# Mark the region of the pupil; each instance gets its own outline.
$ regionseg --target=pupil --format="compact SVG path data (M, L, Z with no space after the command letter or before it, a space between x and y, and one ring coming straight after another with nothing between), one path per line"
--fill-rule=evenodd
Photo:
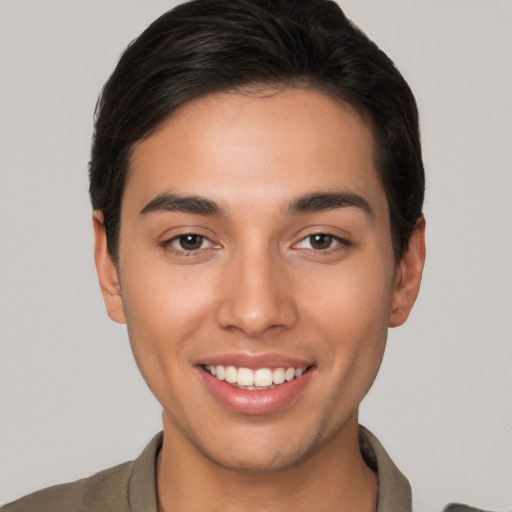
M327 249L331 246L332 242L332 235L322 234L316 234L311 236L311 246L316 249Z
M179 241L182 248L186 250L196 250L200 248L202 244L203 240L203 236L197 235L192 234L190 235L186 235L180 236Z

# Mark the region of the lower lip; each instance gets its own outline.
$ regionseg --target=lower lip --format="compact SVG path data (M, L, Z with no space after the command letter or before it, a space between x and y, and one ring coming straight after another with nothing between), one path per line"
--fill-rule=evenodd
M271 389L261 390L246 390L235 387L214 377L201 366L199 366L198 370L206 386L212 395L226 408L237 413L251 415L261 415L273 413L287 406L297 399L310 379L314 372L311 368L300 377L288 382L278 385Z

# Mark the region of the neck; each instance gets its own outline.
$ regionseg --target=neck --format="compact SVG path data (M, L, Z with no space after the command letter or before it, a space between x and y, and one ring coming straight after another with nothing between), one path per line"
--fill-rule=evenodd
M212 512L248 512L266 510L285 512L300 510L333 511L348 511L375 512L378 488L377 477L365 464L360 454L357 430L357 416L354 417L329 441L304 460L291 467L273 472L246 472L234 471L220 466L206 457L190 443L174 425L164 419L164 443L157 462L157 491L159 503L159 512L178 512L194 510L208 510Z

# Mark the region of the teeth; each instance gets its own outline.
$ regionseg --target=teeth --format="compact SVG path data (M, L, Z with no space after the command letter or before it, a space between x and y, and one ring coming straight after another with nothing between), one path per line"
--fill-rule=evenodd
M285 372L284 368L278 368L274 370L273 375L273 383L277 385L282 384L285 380Z
M216 367L216 375L217 379L222 380L226 379L225 378L225 367L219 365L217 366Z
M254 372L254 385L258 387L267 387L273 384L273 371L264 367L263 369L259 369Z
M237 369L233 366L227 366L225 370L225 378L226 382L231 383L236 383L237 379Z
M254 385L254 372L251 370L247 368L240 368L238 371L236 383L240 385L245 386L249 386L249 387Z
M261 368L256 370L252 370L247 368L237 368L233 366L227 366L217 365L215 366L205 366L205 369L219 380L225 380L226 382L242 389L255 390L270 389L285 382L288 382L303 375L306 369L305 367L295 368L291 367L287 368L280 367L273 370L268 368Z

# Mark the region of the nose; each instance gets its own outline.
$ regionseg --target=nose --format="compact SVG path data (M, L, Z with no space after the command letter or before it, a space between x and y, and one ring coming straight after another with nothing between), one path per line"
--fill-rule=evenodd
M276 333L294 326L298 318L298 313L294 299L292 280L288 279L283 263L277 255L273 255L270 251L247 251L228 262L222 280L222 299L217 311L217 320L220 326L224 328L241 332L246 336L252 338L257 338L269 333Z

